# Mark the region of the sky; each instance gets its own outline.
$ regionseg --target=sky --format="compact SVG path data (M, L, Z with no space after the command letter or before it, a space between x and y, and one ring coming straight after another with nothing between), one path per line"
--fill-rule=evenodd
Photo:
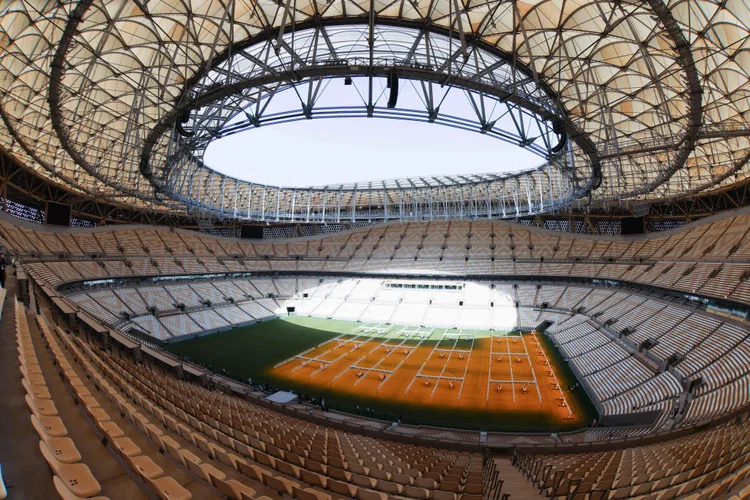
M432 123L376 118L331 118L306 120L256 128L215 140L209 145L204 157L205 164L220 172L248 181L270 185L304 187L420 176L517 171L538 166L544 162L541 158L519 147L485 135ZM360 94L355 87L359 82L355 81L355 86L345 87L339 82L335 92L324 93L316 106L347 105L362 105ZM441 111L456 116L463 115L468 105L460 91L452 91L450 98L443 101ZM270 112L286 109L298 109L294 92L283 92L274 98ZM406 86L402 86L398 107L419 108L418 96Z
M517 146L476 133L434 124L377 118L341 118L302 121L252 129L214 141L206 151L205 160L208 165L220 172L253 182L285 186L311 186L418 176L515 171L540 165L544 160Z

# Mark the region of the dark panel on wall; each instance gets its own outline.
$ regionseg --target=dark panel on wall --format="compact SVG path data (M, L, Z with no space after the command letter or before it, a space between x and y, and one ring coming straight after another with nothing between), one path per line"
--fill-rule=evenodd
M621 221L621 234L624 235L643 234L645 231L645 217L638 217L634 218L623 218Z
M255 225L242 225L241 228L240 237L244 239L263 239L263 226Z
M65 226L70 226L71 222L71 207L70 205L51 202L47 202L46 218L45 223L54 225Z

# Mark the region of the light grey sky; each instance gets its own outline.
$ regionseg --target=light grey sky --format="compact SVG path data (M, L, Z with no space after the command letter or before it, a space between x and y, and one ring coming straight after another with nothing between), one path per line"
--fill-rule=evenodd
M220 172L252 182L284 186L314 186L352 182L373 181L418 176L517 171L541 165L544 160L522 148L488 136L436 124L377 118L335 118L306 120L256 128L216 140L209 145L204 158L206 164ZM346 87L341 80L335 81L316 103L316 108L331 106L363 106L364 80L355 79L354 85ZM475 117L462 91L445 88L446 98L440 97L440 112L454 116ZM290 90L273 97L267 113L299 108L299 98ZM420 98L411 83L401 82L398 106L420 110ZM387 95L384 80L376 82L381 86L377 105L384 106ZM501 108L494 111L499 126L510 117L500 115Z
M207 164L218 171L253 182L285 186L301 186L335 184L345 182L378 180L416 176L514 171L540 165L544 160L520 147L476 133L434 124L374 118L342 118L302 121L253 129L218 140L210 145L205 157Z

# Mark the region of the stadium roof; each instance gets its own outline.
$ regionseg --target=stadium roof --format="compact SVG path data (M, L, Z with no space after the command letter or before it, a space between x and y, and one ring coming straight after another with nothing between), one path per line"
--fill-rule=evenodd
M736 182L747 177L750 93L749 6L740 1L605 1L345 0L197 0L35 1L7 0L0 5L0 145L29 168L69 189L131 206L162 210L191 211L258 220L297 220L314 221L416 219L443 217L510 217L559 209L590 197L594 204L670 199ZM379 116L435 122L497 136L535 150L543 159L539 168L514 174L386 180L380 183L321 187L256 185L215 173L202 163L202 152L212 139L252 126L330 116ZM315 96L330 78L363 78L370 83L359 107L317 109ZM403 109L380 86L413 81L425 96L424 109ZM455 116L440 112L439 98L452 88L465 92L475 116ZM297 91L301 106L272 116L263 115L264 104L280 91ZM515 127L498 126L500 116L486 111L499 106Z

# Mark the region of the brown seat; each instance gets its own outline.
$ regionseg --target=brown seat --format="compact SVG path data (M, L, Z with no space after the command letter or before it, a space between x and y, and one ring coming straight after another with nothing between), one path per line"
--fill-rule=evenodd
M217 478L222 480L226 479L226 474L208 463L202 463L194 462L190 460L186 460L189 469L200 478L205 480L210 483L211 479L209 475L210 474L214 475Z
M111 421L107 421L99 422L97 426L103 434L107 436L110 440L125 436L123 430L115 423Z
M67 436L67 430L60 418L55 416L45 416L34 413L33 415L37 418L41 429L48 435L52 437L62 437Z
M84 394L81 394L78 398L79 402L86 408L96 408L100 407L100 404L96 398L92 396ZM83 385L79 389L88 391ZM76 392L78 392L79 388L75 388Z
M365 488L374 488L378 481L374 478L357 474L351 474L350 482L358 486Z
M394 495L401 495L403 490L403 486L397 483L389 481L378 480L377 482L376 489Z
M282 494L286 494L292 496L293 493L292 490L293 487L300 487L300 484L295 481L280 476L266 475L265 478L265 483L268 487L273 489Z
M54 404L51 400L47 399L38 399L28 394L25 397L25 401L33 413L45 416L57 416L58 414L57 410Z
M238 460L237 464L238 466L238 470L244 475L252 479L262 482L264 482L264 477L267 473L261 468L255 464L249 464L243 460Z
M151 458L145 455L141 455L133 457L126 457L127 461L130 463L132 468L141 476L147 479L155 479L161 477L164 473L163 469L156 464Z
M141 450L130 438L126 437L120 437L112 440L112 444L119 454L124 457L134 457L142 454Z
M359 500L388 500L388 494L371 490L362 488L358 489L356 498Z
M62 500L109 500L109 498L102 496L94 497L90 497L86 498L78 496L71 492L63 481L59 477L55 475L53 478L53 482L56 489Z
M299 500L331 500L332 497L326 493L314 490L315 489L309 488L301 489L297 487L293 487L293 497Z
M164 434L162 430L152 423L145 424L146 431L149 437L152 441L158 445L159 449L163 449L162 438Z
M327 488L335 493L341 494L353 498L355 498L358 488L354 485L331 479L328 481Z
M424 500L428 499L430 495L430 491L424 488L410 485L405 485L403 488L403 495L409 498Z
M291 476L299 479L301 474L299 468L290 464L286 462L281 461L277 461L276 466L276 470L288 476Z
M192 494L178 483L175 479L169 476L165 476L155 479L146 479L147 483L151 486L152 490L163 500L189 500L192 498Z
M256 491L248 485L246 485L235 479L227 479L216 476L213 471L208 470L207 473L210 479L210 483L222 493L228 497L237 500L241 500L243 493L250 498L254 498L256 495Z
M43 456L53 471L73 494L82 497L89 497L97 494L101 491L101 487L98 482L93 476L88 466L82 463L68 464L63 463L57 460L53 453L43 441L40 441L39 445Z
M70 464L78 462L82 459L72 439L66 437L53 437L48 435L42 428L36 415L31 415L32 424L41 440L46 443L57 460L61 462Z
M415 478L414 483L414 485L420 487L428 489L434 489L437 487L437 483L432 479L422 477L420 478Z
M456 496L454 493L445 491L438 490L434 490L430 496L431 500L455 500Z
M300 469L300 479L308 484L322 488L326 488L327 486L328 479L324 476L315 472L304 469Z
M105 410L100 407L86 407L86 411L88 415L92 418L96 425L98 425L102 422L107 421L111 421L111 417L109 415Z
M463 493L468 494L474 494L483 495L483 487L481 483L476 483L472 482L464 485L463 489Z
M34 385L30 383L24 378L22 381L23 386L26 391L26 393L38 399L50 399L51 397L50 393L46 386L42 385Z

